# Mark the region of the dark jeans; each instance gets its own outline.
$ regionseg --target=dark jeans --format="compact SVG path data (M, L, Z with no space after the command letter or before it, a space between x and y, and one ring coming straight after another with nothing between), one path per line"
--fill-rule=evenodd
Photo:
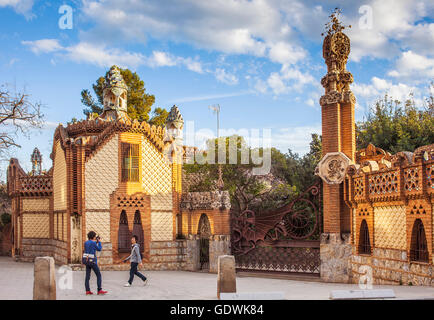
M99 292L102 288L102 279L101 274L99 268L97 264L92 265L94 266L87 266L86 264L86 268L85 285L86 291L90 291L89 281L91 276L91 270L93 270L97 278L97 287Z
M131 262L130 275L130 277L128 281L131 285L132 284L134 277L134 275L136 275L145 282L146 278L144 275L137 271L138 263L134 262Z

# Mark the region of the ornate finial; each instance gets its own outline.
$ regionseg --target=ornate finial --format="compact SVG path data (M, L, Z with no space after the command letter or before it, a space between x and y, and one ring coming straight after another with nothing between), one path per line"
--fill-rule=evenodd
M103 88L113 88L117 87L126 90L128 89L124 80L121 74L119 66L113 65L110 69L106 76L105 81L105 87Z
M184 124L184 121L182 116L177 106L175 105L174 104L170 111L166 121L166 123L173 123L175 126L176 127L181 124Z
M36 146L31 156L32 170L32 175L40 175L42 172L42 156L38 148Z
M326 31L328 35L331 35L335 33L343 31L346 28L351 28L351 25L346 26L342 24L341 23L339 19L342 11L340 8L335 8L335 9L331 15L329 16L330 20L330 21L325 24ZM325 36L325 32L320 35Z
M127 118L127 98L128 88L122 76L120 68L115 65L113 65L107 73L105 78L105 82L103 92L103 113L100 117L100 119L110 121L115 120L121 118Z
M219 164L218 169L218 180L216 181L216 185L219 190L219 191L223 191L224 186L224 182L222 176L222 168L221 164Z

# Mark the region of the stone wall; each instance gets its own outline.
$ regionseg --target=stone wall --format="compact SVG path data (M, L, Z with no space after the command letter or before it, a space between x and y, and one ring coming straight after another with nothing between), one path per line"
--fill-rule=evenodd
M372 256L362 255L353 255L350 260L352 275L352 283L359 283L359 279L366 273L366 265L372 272L372 284L385 285L383 284L402 285L417 285L434 286L434 275L432 265L425 263L409 262L406 250L388 249L374 248ZM353 251L357 251L355 247Z
M218 257L224 255L231 255L230 244L230 235L213 235L209 242L209 271L213 273L217 273L218 269Z
M189 235L187 240L186 241L186 270L191 271L195 271L199 270L200 266L199 243L199 236L197 235Z
M350 234L323 233L321 236L320 249L320 258L321 262L320 271L321 278L326 282L337 282L346 283L350 282L351 275L349 267L349 262L351 257L352 251L350 240Z
M22 238L22 255L16 258L20 261L33 262L35 257L42 256L52 256L57 264L62 265L68 263L67 258L67 244L66 242L50 239L40 239Z

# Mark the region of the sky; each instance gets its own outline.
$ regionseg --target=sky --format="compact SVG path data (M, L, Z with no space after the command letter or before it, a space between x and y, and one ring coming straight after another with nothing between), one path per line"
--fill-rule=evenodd
M188 142L200 147L205 137L216 132L216 117L208 107L220 104L220 128L229 132L245 132L247 138L255 131L271 130L271 144L285 153L289 149L300 154L308 152L311 133L321 133L321 114L319 99L324 91L319 82L327 72L322 55L322 32L330 14L336 6L342 9L342 22L352 27L345 31L351 41L351 51L347 68L354 76L353 91L356 97L356 121L363 120L372 104L386 92L395 99L404 100L412 92L418 105L423 106L423 100L429 93L429 85L434 79L434 1L378 0L350 1L232 0L172 0L158 1L118 0L82 1L0 0L0 84L15 92L27 92L32 102L41 102L45 126L17 139L22 146L12 151L25 170L31 170L30 155L35 146L43 153L43 169L50 169L53 133L59 123L65 125L73 118L84 119L80 91L88 88L114 64L135 71L145 83L146 90L157 98L154 106L169 109L176 103L186 122L195 127L196 139ZM3 163L0 169L4 171L8 163Z

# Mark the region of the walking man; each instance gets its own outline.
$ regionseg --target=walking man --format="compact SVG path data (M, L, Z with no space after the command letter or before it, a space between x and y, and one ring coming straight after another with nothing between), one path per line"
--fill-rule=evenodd
M130 270L130 276L128 282L123 286L128 287L130 287L133 281L134 277L134 275L138 276L143 282L145 286L147 283L147 279L144 275L137 271L138 264L142 265L142 260L140 252L140 247L138 243L138 237L134 234L131 239L132 248L130 256L129 256L123 260L125 262L129 260L130 260L131 265Z
M91 295L94 293L90 289L89 282L92 269L97 277L97 283L98 295L103 295L108 292L102 290L102 278L100 270L97 263L96 251L102 251L102 246L99 238L94 231L90 231L87 236L88 236L88 240L84 243L84 252L86 256L87 261L86 262L86 270L85 283L86 295Z

